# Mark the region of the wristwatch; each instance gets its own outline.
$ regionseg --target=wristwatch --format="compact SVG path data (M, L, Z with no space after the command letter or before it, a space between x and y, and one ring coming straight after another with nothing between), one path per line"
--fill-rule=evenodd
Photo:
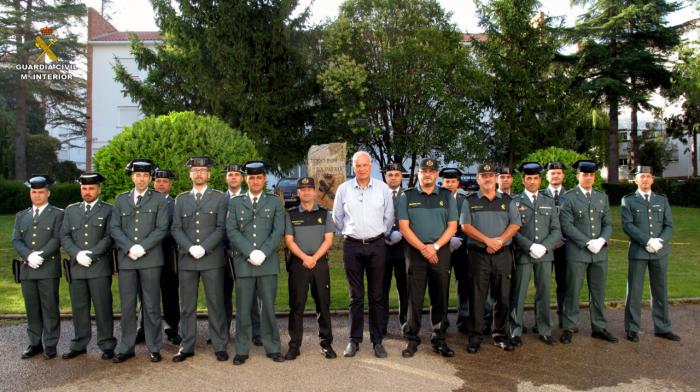
M435 251L439 251L440 250L440 246L436 243L434 243L433 246L435 250Z

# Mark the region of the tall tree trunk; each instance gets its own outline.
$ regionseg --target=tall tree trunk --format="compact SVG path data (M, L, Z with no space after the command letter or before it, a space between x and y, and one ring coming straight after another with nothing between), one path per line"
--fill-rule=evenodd
M608 183L615 184L619 182L618 167L619 154L618 147L618 124L619 102L617 97L609 97L609 121L608 144Z
M697 177L698 173L697 150L697 131L693 129L691 124L690 137L691 135L691 166L692 164L691 172L693 177Z
M628 167L634 169L639 163L637 162L639 155L638 130L638 108L636 103L633 103L631 107L631 119L629 148Z
M14 179L24 180L27 176L26 158L27 142L27 102L28 90L27 81L20 78L17 83L15 95L16 100L15 117L14 144ZM16 49L18 64L24 64L28 63L28 55L25 43L31 38L30 24L32 7L32 0L27 0L24 12L23 13L20 0L15 0L14 5L15 10L18 16L18 20L15 33L17 42Z

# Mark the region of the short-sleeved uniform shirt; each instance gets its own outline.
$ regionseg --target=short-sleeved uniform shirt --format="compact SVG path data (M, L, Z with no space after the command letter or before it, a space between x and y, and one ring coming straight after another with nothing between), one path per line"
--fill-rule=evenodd
M310 211L306 211L301 205L289 209L286 215L285 234L294 236L294 241L305 254L312 255L317 251L323 242L326 233L332 233L336 230L332 218L332 214L327 210L315 204Z
M493 200L489 200L480 190L467 197L462 206L460 220L460 225L469 224L473 226L483 234L488 237L496 237L502 234L511 223L520 226L520 214L509 195L497 192ZM468 238L468 246L486 247L483 243L475 240L472 238ZM506 246L510 244L513 240L509 240L503 245Z
M423 191L419 186L407 189L401 194L398 206L398 212L397 216L398 220L408 220L410 224L410 228L422 242L428 244L433 243L441 237L447 227L449 221L458 221L456 202L450 191L444 188L436 187L432 193L428 194Z

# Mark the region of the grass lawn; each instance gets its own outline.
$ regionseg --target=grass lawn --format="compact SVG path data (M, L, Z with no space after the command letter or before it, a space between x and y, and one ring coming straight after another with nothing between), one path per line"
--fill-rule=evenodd
M700 209L675 207L673 210L675 222L675 233L671 240L672 248L668 274L670 298L700 297L700 241ZM11 269L11 259L17 256L11 244L11 238L14 215L0 215L0 281L0 314L13 313L24 313L24 306L20 286L13 281ZM624 300L626 291L627 258L627 240L621 228L619 207L612 207L614 230L609 251L609 271L606 297L611 300ZM348 295L342 260L342 250L340 241L336 239L331 255L331 305L333 309L346 309L348 305ZM278 281L277 306L280 311L288 310L287 273L282 264ZM60 289L61 312L70 312L70 303L67 282L62 278ZM118 312L119 300L116 277L113 283L114 307ZM450 305L456 305L455 284L451 284ZM200 287L199 307L202 311L206 308L202 287ZM397 307L396 290L392 290L391 307ZM581 299L585 301L589 297L585 287L581 294ZM528 302L532 302L534 297L534 289L531 285ZM313 309L313 302L309 294L307 309ZM649 299L648 283L644 298ZM551 295L554 299L554 289Z

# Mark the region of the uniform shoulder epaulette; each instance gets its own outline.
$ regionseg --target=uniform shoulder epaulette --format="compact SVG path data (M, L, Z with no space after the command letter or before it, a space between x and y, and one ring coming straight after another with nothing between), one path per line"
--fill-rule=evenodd
M544 196L549 198L553 198L553 196L552 196L544 190L539 190L538 193L538 195Z
M402 190L404 191L401 192L415 191L416 188L414 187L408 187Z
M186 190L188 191L184 191L177 195L176 197L178 197L186 194L191 192L191 190Z
M118 195L118 197L121 196L126 195L124 196L128 196L131 191L130 189L129 191L123 192Z
M574 193L575 192L577 188L574 188L567 190L561 195L567 195L571 193Z
M108 206L110 206L111 208L112 204L106 202L101 200L100 199L98 203L101 204Z
M66 209L73 207L80 206L80 204L83 202L74 202L76 203L72 203L67 206L66 205Z
M633 197L636 192L633 192L629 193L623 196L622 198Z
M223 192L219 190L215 189L211 189L213 193L214 192L216 194L223 194Z
M32 207L28 207L28 208L21 210L16 213L16 217L17 216L21 215L25 213L30 213L32 211Z
M53 205L48 205L47 207L54 210L60 211L64 211L64 209L58 207Z
M245 193L241 193L233 197L233 199L239 198L242 197L243 197L247 194Z

